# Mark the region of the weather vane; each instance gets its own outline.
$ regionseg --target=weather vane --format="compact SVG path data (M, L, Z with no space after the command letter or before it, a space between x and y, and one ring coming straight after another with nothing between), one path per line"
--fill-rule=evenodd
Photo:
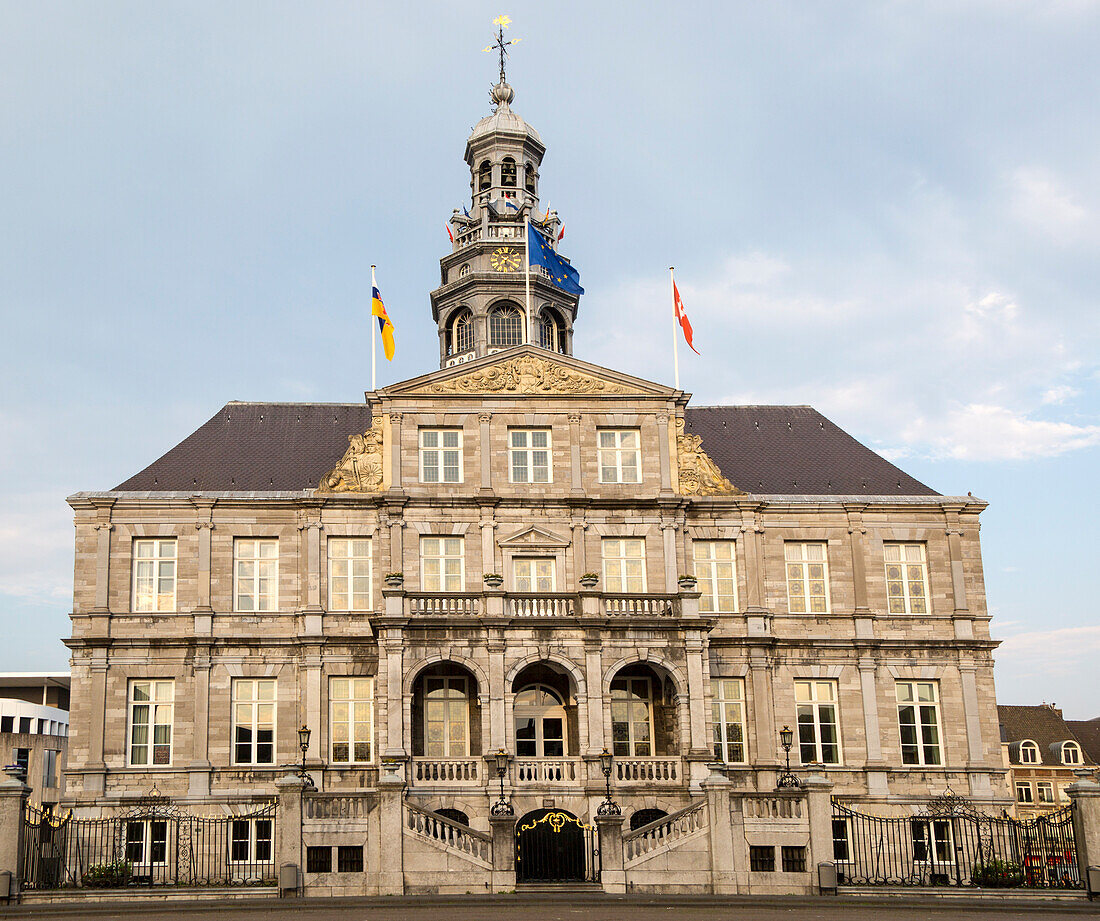
M517 38L505 42L503 35L504 31L511 23L510 17L502 14L494 19L493 23L498 29L497 39L495 43L482 49L486 52L499 51L500 83L506 84L506 61L508 54L507 47L518 43L522 40Z

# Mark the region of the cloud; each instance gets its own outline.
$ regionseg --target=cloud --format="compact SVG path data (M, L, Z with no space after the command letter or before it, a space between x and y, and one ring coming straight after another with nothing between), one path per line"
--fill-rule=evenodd
M1021 167L1013 171L1009 179L1012 211L1017 220L1029 228L1058 242L1065 243L1075 239L1089 218L1088 210L1080 205L1055 174L1041 167Z
M1023 676L1048 675L1060 677L1094 661L1100 653L1100 625L1086 625L1061 628L1047 631L1035 631L1016 634L1004 639L996 654L998 664L1010 665L1015 673Z
M1081 395L1081 390L1067 385L1059 385L1049 389L1042 394L1042 403L1047 405L1054 404L1061 404L1069 400Z

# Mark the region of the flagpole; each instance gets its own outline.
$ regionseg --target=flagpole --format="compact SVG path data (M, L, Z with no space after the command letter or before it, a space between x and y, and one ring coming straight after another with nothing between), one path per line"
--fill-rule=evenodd
M372 391L376 390L376 320L373 314L373 305L374 291L376 287L375 271L376 266L371 264L371 302L370 317L371 339L371 373Z
M526 322L527 343L532 345L533 337L533 330L531 308L530 279L530 256L529 247L530 223L529 212L525 216L525 291L527 323Z
M673 347L674 345L674 364L675 386L678 391L680 388L680 382L678 356L678 338L676 326L678 325L678 321L675 296L674 267L670 267L670 292L673 298L674 314Z

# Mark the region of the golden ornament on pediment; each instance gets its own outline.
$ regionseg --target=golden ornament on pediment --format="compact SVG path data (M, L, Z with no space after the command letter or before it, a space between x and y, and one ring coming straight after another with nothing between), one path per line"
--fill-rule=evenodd
M382 490L383 480L382 452L383 448L383 421L380 415L374 417L371 428L364 433L349 435L349 447L340 462L333 470L321 477L318 492L378 492Z
M719 468L702 447L702 437L685 433L685 419L679 416L676 420L679 492L684 495L708 496L713 495L743 495L742 491L738 489L724 477Z
M619 384L571 369L538 356L524 355L494 364L477 371L427 385L417 392L429 394L475 394L508 392L530 394L622 394L634 392Z

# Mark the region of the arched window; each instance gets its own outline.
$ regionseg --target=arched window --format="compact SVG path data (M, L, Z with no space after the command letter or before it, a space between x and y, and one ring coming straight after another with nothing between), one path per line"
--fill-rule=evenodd
M474 350L472 315L469 310L460 310L451 321L448 342L449 347L448 354L460 354Z
M536 192L535 179L535 169L533 165L529 160L525 164L525 190L533 194Z
M545 349L565 353L565 343L564 326L554 311L548 307L544 307L539 317L538 328L538 345Z
M634 810L630 818L630 830L633 831L667 816L667 812L663 810L655 808L649 808L647 809Z
M1078 744L1073 741L1064 741L1061 747L1061 760L1064 765L1078 765L1082 763L1081 750Z
M1021 743L1019 751L1019 763L1024 764L1036 764L1040 762L1038 745L1034 741L1026 740Z
M460 810L451 808L442 808L435 810L436 814L461 824L469 828L469 819L466 813Z
M501 185L504 187L515 187L517 184L517 168L514 158L507 157L502 161L501 172Z
M523 314L515 307L502 307L494 310L490 315L489 321L490 331L490 345L506 347L523 344Z
M459 273L459 277L463 277L469 274L471 270L469 264L465 263L460 266Z
M483 191L490 188L492 180L492 167L490 161L486 160L480 164L478 176L478 190Z
M516 731L516 754L520 757L565 757L565 740L566 714L563 702L555 690L544 684L536 684L526 687L517 693L514 700L513 709Z

